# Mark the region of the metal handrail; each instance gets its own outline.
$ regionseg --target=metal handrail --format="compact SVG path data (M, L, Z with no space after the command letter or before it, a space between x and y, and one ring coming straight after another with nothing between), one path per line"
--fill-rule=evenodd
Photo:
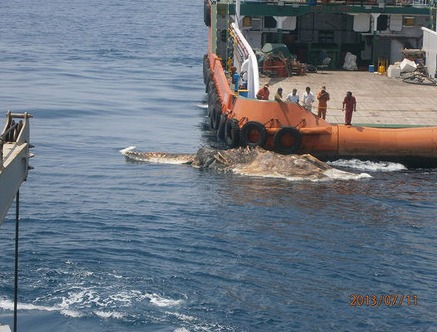
M4 142L8 141L12 141L14 140L9 140L7 136L20 125L21 122L16 123L14 122L13 122L10 127L3 132L0 136L0 140Z
M19 125L19 123L11 123L13 124L0 135L0 171L3 167L3 151L4 143L10 141L12 141L10 135ZM15 138L19 136L17 134Z
M315 2L319 3L323 3L327 4L332 3L361 4L378 4L378 1L382 1L380 0L316 0ZM429 4L430 2L429 0L381 0L386 4L394 4L401 5L403 4L407 5L411 5L412 3L416 3ZM308 4L308 0L265 0L260 2L273 3L296 4ZM245 0L249 3L250 1ZM255 1L258 2L260 1Z
M354 6L361 6L366 5L377 6L383 3L385 6L416 7L427 7L434 8L434 2L430 0L314 0L313 5L320 4L330 6L328 5L342 4ZM261 0L263 1L255 0L247 0L244 2L261 2L270 4L283 5L308 5L308 0Z
M7 114L7 120L6 125L4 131L0 136L0 170L4 169L3 168L4 144L7 142L16 142L25 126L22 120L16 123L13 119L16 118L26 119L31 118L33 116L26 112L24 113L13 113L9 111Z

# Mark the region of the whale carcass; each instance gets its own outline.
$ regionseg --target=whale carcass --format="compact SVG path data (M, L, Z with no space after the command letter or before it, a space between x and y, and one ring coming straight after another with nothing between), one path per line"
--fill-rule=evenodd
M190 154L182 154L159 152L143 152L135 150L135 147L129 147L119 151L128 159L139 162L159 163L170 164L187 164L200 169L208 169L220 172L229 172L249 176L280 178L291 180L308 180L313 181L335 179L342 179L346 180L370 177L368 174L355 174L336 169L314 157L308 154L300 155L283 155L257 147L255 148L239 148L224 150L219 150L208 147L202 147L196 153Z

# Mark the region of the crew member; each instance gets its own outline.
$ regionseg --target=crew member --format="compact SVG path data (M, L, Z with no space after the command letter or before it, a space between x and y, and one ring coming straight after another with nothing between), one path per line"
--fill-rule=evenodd
M260 100L268 100L269 98L270 91L269 90L269 84L267 83L265 83L259 90L256 95L256 98Z
M352 97L352 92L348 91L347 94L344 99L343 104L342 111L345 111L345 124L347 125L351 125L352 116L353 112L356 112L356 99L353 95Z
M318 103L318 117L325 119L326 117L327 106L327 102L330 100L330 96L328 92L327 93L326 88L327 87L323 86L321 91L318 93L317 98L319 102Z
M306 91L303 96L303 105L308 111L312 111L313 104L315 100L315 97L310 87L306 87Z
M274 98L274 100L279 102L283 102L282 98L282 94L283 90L280 86L277 90L277 92Z

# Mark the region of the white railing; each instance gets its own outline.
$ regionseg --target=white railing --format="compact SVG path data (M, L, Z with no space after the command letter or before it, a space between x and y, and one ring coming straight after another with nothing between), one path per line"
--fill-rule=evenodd
M237 69L240 74L247 82L248 98L255 98L257 92L259 88L259 76L257 59L251 47L235 23L232 23L230 29L232 34L234 38L234 57L233 61L234 65Z
M313 5L318 4L322 4L326 5L333 4L338 4L355 5L359 6L364 5L371 5L376 6L379 4L378 0L316 0L312 1L304 0L246 0L243 2L248 2L265 3L277 5L281 6L292 5L308 5L309 1ZM425 7L431 7L434 3L430 0L383 0L382 2L389 6L393 5L398 6L410 6L422 8Z
M431 78L434 78L437 73L437 32L426 28L422 26L423 34L423 45L422 49L426 52L426 65L428 73Z

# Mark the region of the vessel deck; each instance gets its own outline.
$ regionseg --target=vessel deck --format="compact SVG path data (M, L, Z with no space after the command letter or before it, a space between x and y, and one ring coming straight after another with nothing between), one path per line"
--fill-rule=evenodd
M437 126L437 105L436 100L437 86L422 85L405 83L401 78L391 78L384 75L362 71L325 71L316 73L309 73L303 76L281 77L274 78L260 77L260 83L269 82L270 86L270 99L272 100L278 87L282 87L284 99L291 92L293 88L297 88L301 101L306 86L310 86L315 96L324 85L330 94L326 120L331 123L344 123L344 114L341 110L343 99L347 91L351 91L357 100L357 111L353 114L352 124L383 127L400 126ZM313 112L317 114L317 101L314 105Z

